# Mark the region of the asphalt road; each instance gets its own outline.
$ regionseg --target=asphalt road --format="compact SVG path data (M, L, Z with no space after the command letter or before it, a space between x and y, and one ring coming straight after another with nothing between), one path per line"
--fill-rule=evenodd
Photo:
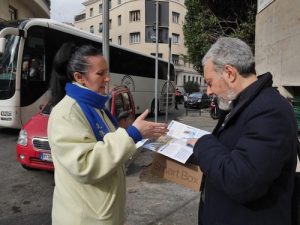
M0 187L0 225L15 225L19 224L30 225L51 225L50 212L52 201L51 202L54 184L53 179L53 173L43 171L33 170L32 171L23 169L19 163L15 160L15 145L19 131L10 129L0 129Z
M27 170L22 168L15 158L15 145L19 130L8 129L0 128L0 221L0 225L51 225L51 215L52 197L54 185L53 173L36 170ZM147 169L152 161L152 153L144 150L142 150L134 161L132 161L127 170L127 199L126 212L127 218L126 225L154 224L165 225L192 225L197 223L197 215L199 194L175 184L156 177L152 176ZM179 110L169 115L168 120L175 119L194 126L204 129L211 130L215 123L210 118L208 113L203 113L200 117L198 112L189 112L187 117L182 105L179 105ZM158 117L158 121L164 121L166 116L162 115Z

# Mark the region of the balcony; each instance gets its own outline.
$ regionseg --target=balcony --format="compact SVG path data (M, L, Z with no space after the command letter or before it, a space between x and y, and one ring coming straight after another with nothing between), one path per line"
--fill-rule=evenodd
M35 0L31 1L26 1L26 8L29 9L32 14L32 15L27 16L29 17L48 18L50 18L50 4L51 4L49 0L43 0L41 1Z
M75 21L78 21L86 19L86 13L83 13L75 16Z

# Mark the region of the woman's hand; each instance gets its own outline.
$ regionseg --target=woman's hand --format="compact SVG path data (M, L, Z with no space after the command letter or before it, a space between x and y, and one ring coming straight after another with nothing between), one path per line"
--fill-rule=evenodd
M148 109L147 109L133 122L133 126L137 128L141 134L143 138L157 138L161 136L166 134L168 130L167 129L167 124L163 123L150 122L145 120L149 113Z

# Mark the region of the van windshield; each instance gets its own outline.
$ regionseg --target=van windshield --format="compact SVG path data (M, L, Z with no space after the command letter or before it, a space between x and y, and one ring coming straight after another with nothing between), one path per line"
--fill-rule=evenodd
M14 95L15 91L16 78L17 66L18 51L20 38L19 36L8 35L4 38L6 38L5 50L3 54L1 55L0 56L0 100L3 100L11 98ZM13 28L19 27L19 29L22 29L26 24L26 20L18 20L14 21L10 21L8 22L6 21L0 22L0 32L2 31L1 30L7 27L15 27Z
M6 42L4 54L0 55L0 99L2 100L11 98L14 95L15 91L15 85L17 66L17 61L18 49L20 37L16 36L15 36L10 35L6 36Z

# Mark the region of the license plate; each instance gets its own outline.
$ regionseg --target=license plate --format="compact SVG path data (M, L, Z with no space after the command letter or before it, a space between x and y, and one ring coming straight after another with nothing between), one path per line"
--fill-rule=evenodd
M52 162L52 155L48 153L40 153L40 159L44 161L48 161Z

